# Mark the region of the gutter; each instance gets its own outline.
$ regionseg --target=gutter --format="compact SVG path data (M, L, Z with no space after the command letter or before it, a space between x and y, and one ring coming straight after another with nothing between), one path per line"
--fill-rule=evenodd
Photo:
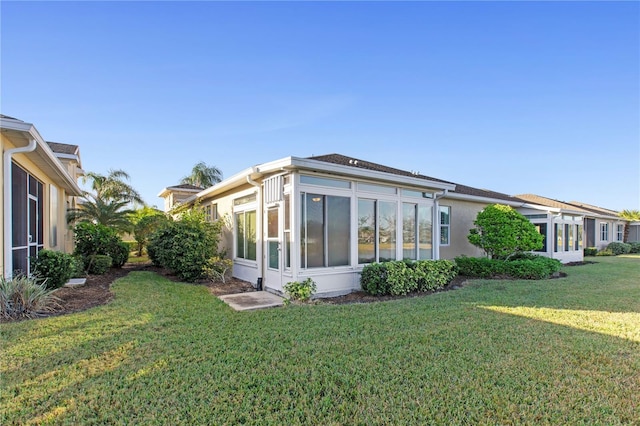
M10 280L13 275L12 242L12 155L18 153L34 152L37 146L37 142L35 138L30 138L28 146L9 149L3 153L3 177L4 181L3 194L4 197L3 202L4 209L3 213L4 221L4 267L3 274L6 279Z

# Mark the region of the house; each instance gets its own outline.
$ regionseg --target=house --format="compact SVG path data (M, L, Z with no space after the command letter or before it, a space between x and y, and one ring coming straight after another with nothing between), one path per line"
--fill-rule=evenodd
M583 261L584 255L583 249L585 236L584 229L584 221L588 212L577 206L534 194L523 194L514 196L526 202L517 210L530 220L544 237L543 246L539 253L549 257L557 259L564 263Z
M282 293L284 283L312 278L317 284L317 295L326 297L360 290L360 274L365 264L398 259L451 259L459 255L482 256L482 251L468 242L467 236L478 213L489 204L498 203L546 215L549 209L502 193L462 185L337 154L308 157L289 157L252 167L183 200L186 205L198 202L211 220L222 219L227 225L221 241L234 262L233 273L235 277L257 284L272 292ZM160 193L165 199L165 206L173 204L166 199L172 196L172 186ZM559 254L547 246L541 254L557 258ZM566 257L568 262L582 257L582 249L573 257Z
M569 204L575 205L583 209L588 212L585 218L586 247L595 247L600 250L605 248L611 242L624 242L624 226L629 222L619 217L620 212L572 200Z
M575 250L582 251L582 247L594 247L600 250L605 249L610 242L623 242L624 232L626 221L618 216L618 212L611 210L576 201L564 202L532 194L523 194L515 196L531 203L550 208L549 213L557 215L554 223L569 223L573 220L580 221L583 226L581 232L575 237L583 237L583 242L573 238ZM562 245L570 250L572 236L568 227L563 230L554 225L553 235L548 236L554 239L554 250L561 250Z
M73 249L73 236L66 224L66 210L76 205L76 197L83 194L77 183L77 178L83 174L78 146L46 142L33 124L0 114L0 136L3 158L1 171L3 194L0 202L3 213L2 254L2 273L5 278L10 278L18 271L24 273L30 273L29 258L36 256L38 251L44 248L67 252Z
M179 184L181 185L170 186L163 189L157 196L165 200L164 205L164 209L167 213L177 205L183 203L187 199L202 191L203 188L189 184Z

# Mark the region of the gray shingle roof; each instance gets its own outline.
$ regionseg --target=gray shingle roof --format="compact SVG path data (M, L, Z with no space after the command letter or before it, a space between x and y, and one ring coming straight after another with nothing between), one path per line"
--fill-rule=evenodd
M415 174L411 172L374 163L334 153L332 154L308 157L309 159L326 162L339 165L352 167L398 175L419 178L432 181L456 185L455 191L450 192L461 194L507 201L521 203L522 200L505 194L493 191L471 187L440 179L427 176L420 174Z
M78 145L74 145L55 142L51 142L47 141L48 146L50 147L53 152L63 154L76 155L79 148Z

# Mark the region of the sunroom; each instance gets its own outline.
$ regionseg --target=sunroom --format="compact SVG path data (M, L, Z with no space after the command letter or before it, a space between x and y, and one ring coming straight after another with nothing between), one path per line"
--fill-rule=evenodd
M251 168L202 192L197 197L205 209L213 209L220 218L226 216L229 229L225 248L234 261L234 276L256 284L269 291L282 293L284 283L311 278L317 283L317 296L328 296L348 293L360 289L360 273L364 265L379 261L409 259L438 259L437 199L446 191L454 189L455 185L431 180L419 175L393 169L372 171L373 164L334 155L306 159L291 157Z

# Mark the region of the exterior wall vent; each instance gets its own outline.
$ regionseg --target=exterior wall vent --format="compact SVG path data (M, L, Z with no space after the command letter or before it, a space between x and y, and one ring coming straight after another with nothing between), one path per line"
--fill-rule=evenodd
M279 175L266 179L264 183L264 199L266 204L270 204L279 202L283 200L283 182L282 175Z

